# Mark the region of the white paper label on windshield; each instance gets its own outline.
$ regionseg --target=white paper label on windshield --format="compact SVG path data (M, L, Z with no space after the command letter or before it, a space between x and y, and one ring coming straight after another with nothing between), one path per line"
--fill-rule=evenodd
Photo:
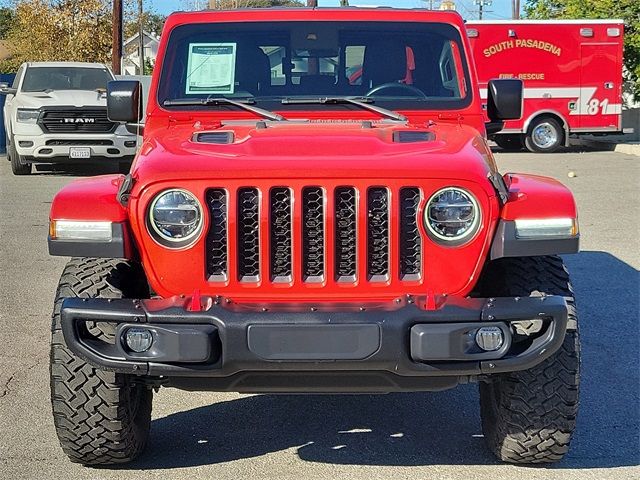
M234 93L236 49L236 43L190 43L189 48L186 88L186 94L229 94Z

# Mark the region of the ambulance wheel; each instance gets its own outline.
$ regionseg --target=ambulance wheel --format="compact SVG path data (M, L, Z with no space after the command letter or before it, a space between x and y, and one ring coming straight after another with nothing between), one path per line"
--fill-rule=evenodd
M562 146L564 141L564 132L562 127L558 121L551 117L537 117L531 124L528 129L525 139L525 146L530 152L539 153L552 153Z
M523 143L521 134L500 134L494 136L493 141L502 149L508 151L520 151L523 147Z

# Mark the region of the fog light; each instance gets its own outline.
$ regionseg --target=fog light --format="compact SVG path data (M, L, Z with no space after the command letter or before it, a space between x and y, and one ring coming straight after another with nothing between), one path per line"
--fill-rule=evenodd
M148 329L133 327L126 330L125 335L125 341L128 348L133 352L140 353L147 351L152 346L153 340L152 333Z
M502 330L498 327L481 327L477 332L475 338L476 343L483 351L494 351L500 349L504 342L504 338Z

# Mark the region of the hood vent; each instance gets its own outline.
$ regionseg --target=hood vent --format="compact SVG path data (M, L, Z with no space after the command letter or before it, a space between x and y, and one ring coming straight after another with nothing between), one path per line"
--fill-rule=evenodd
M426 142L435 140L435 135L431 132L425 131L403 130L393 132L393 141L396 143L405 143Z
M220 144L232 144L234 141L234 133L230 131L222 131L218 132L205 132L194 134L193 141L197 143Z

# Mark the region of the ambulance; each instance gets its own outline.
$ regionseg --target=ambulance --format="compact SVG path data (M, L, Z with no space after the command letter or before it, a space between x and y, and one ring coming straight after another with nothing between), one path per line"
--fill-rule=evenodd
M549 153L569 144L569 138L584 134L608 135L625 133L622 128L622 116L623 20L492 20L467 22L467 31L471 44L479 81L481 96L486 104L488 81L495 78L520 78L524 84L523 116L519 119L506 122L505 128L490 137L501 147L508 150L517 150L524 147L532 152Z

